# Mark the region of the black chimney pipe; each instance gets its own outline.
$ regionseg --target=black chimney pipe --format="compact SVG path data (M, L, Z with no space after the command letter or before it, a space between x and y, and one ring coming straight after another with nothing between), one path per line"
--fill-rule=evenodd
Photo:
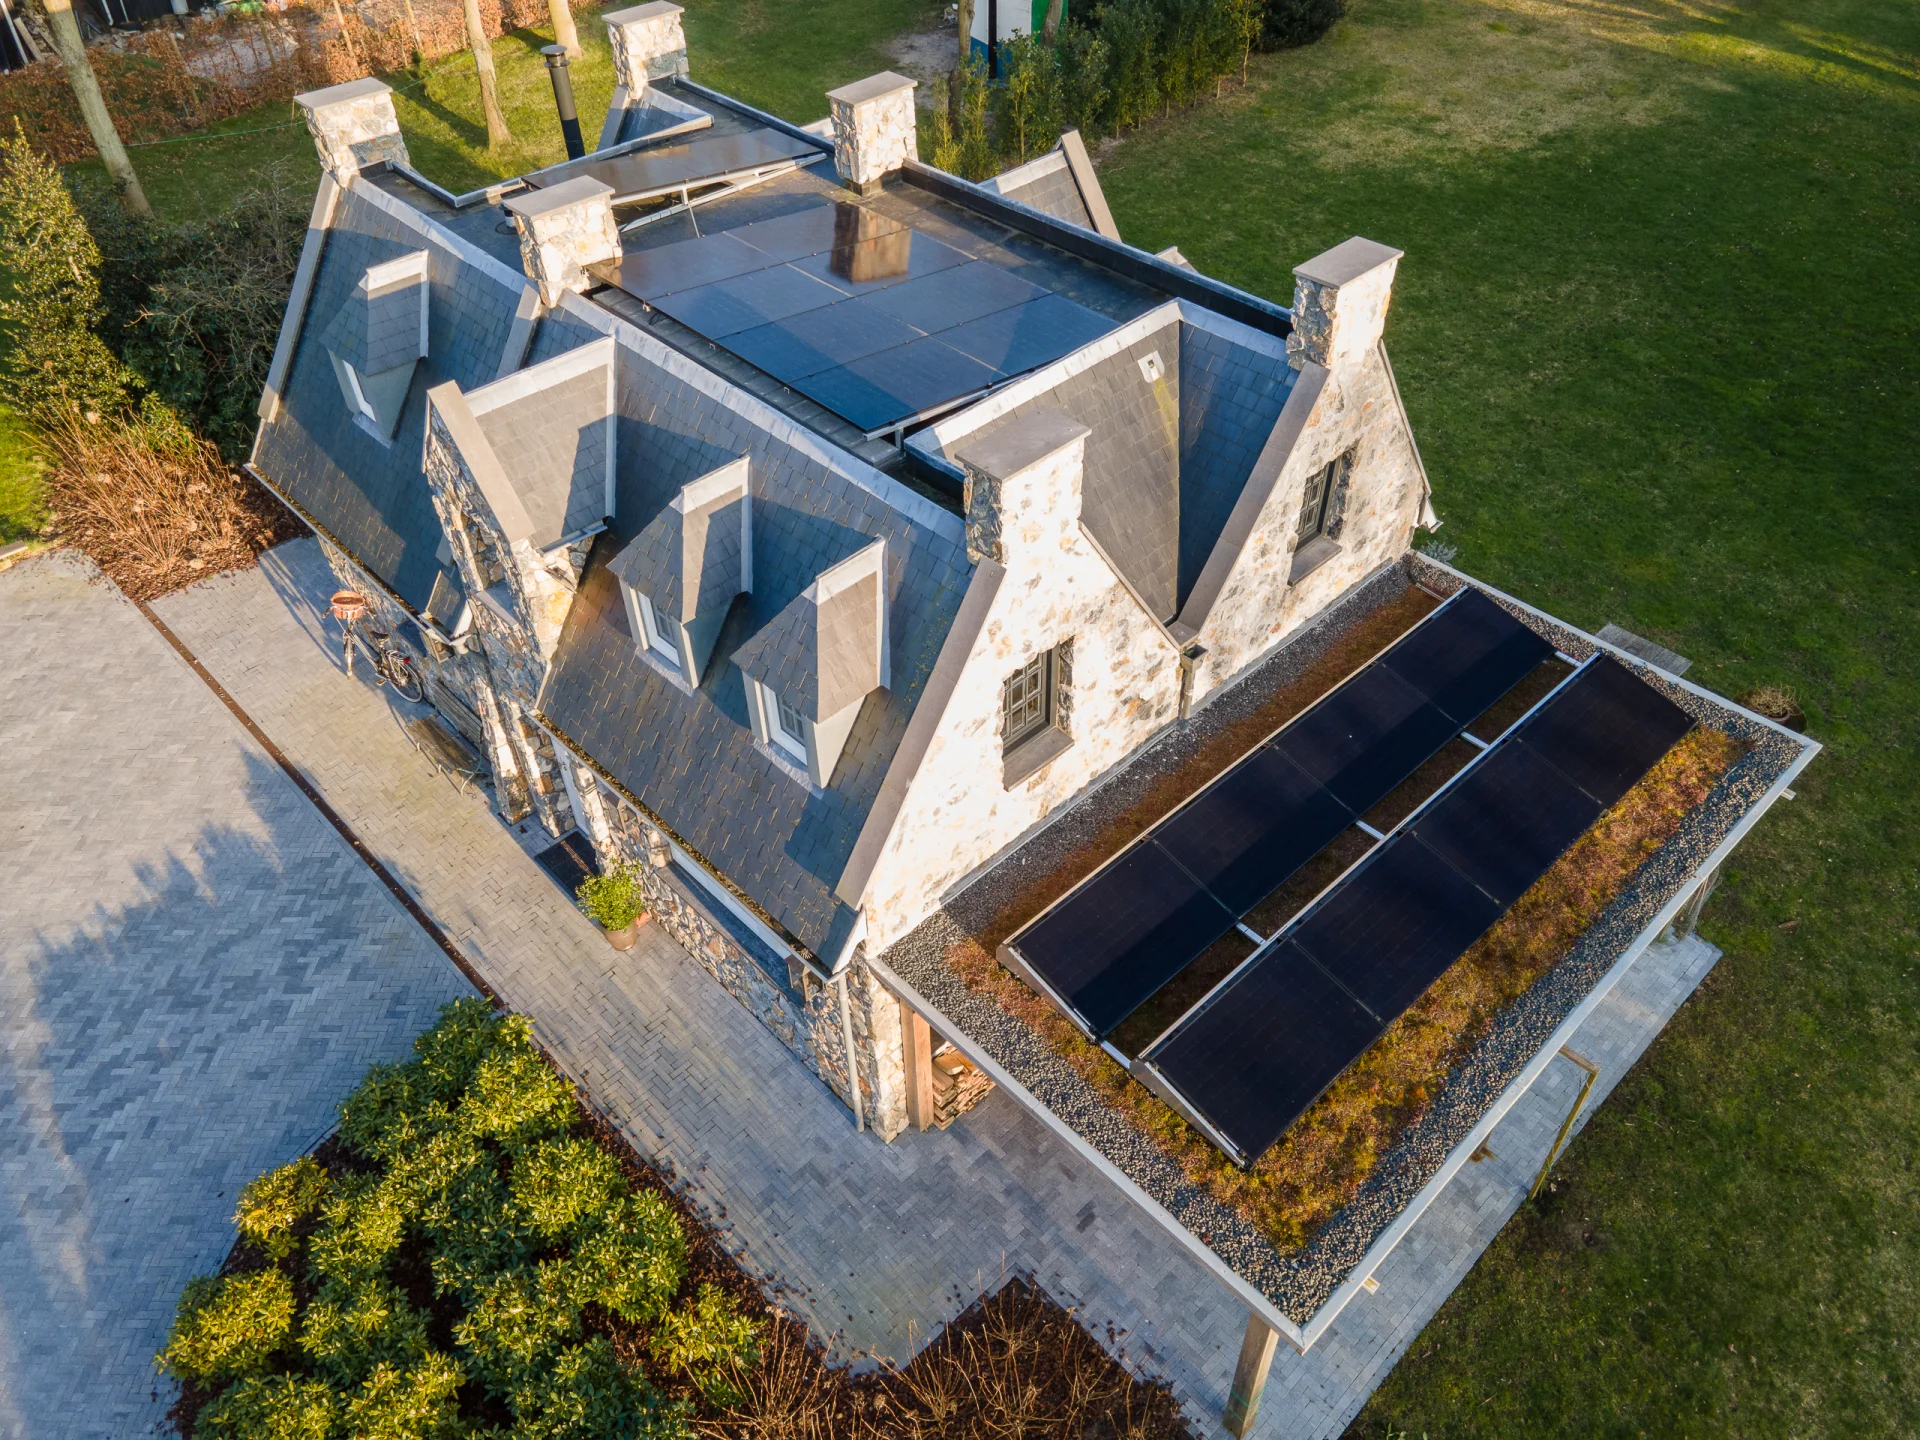
M553 44L542 48L542 53L548 66L568 159L581 159L586 152L575 106L570 77L568 53L565 45Z

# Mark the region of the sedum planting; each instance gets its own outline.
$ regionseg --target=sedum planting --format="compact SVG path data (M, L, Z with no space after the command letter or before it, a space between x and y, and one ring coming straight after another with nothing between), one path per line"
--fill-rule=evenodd
M337 1140L322 1152L259 1177L242 1193L235 1219L242 1239L228 1273L191 1282L160 1364L183 1382L198 1408L194 1437L272 1440L461 1440L470 1437L675 1437L688 1435L697 1401L730 1404L758 1355L759 1327L714 1286L689 1282L689 1242L679 1217L661 1194L632 1187L620 1162L588 1133L572 1090L533 1047L524 1019L498 1016L476 998L449 1006L406 1065L375 1067L343 1106Z

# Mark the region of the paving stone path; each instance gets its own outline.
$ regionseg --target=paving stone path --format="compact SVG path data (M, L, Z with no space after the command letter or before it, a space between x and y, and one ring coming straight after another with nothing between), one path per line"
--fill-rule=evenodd
M234 1239L230 1218L238 1188L259 1172L303 1152L331 1127L334 1107L370 1062L400 1057L442 1004L470 990L460 973L133 606L70 551L24 560L0 576L0 1437L124 1437L156 1433L174 1394L152 1367L185 1281L217 1267Z
M154 607L414 895L511 1005L532 1015L540 1039L612 1114L638 1148L669 1164L690 1186L750 1269L773 1280L786 1304L851 1351L900 1358L1004 1274L1023 1270L1083 1311L1092 1328L1139 1368L1169 1378L1203 1434L1216 1430L1246 1316L1157 1226L1005 1094L996 1094L947 1132L906 1136L890 1146L854 1132L850 1115L696 964L650 927L634 952L616 956L525 854L534 839L502 827L478 794L460 795L411 751L398 730L396 704L339 671L337 634L323 609L334 583L311 540L276 549L257 570L209 580ZM1519 1204L1578 1087L1579 1073L1557 1062L1492 1135L1492 1158L1467 1166L1376 1273L1380 1289L1357 1300L1305 1358L1281 1348L1259 1422L1261 1437L1336 1437ZM1652 949L1581 1029L1574 1046L1603 1067L1595 1102L1610 1090L1718 958L1712 947L1696 940Z

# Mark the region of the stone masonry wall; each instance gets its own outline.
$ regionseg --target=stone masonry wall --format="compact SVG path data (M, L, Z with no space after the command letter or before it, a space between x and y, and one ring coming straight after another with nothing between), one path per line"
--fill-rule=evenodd
M852 1107L838 987L820 979L796 960L789 961L790 983L782 986L716 917L718 903L674 874L666 838L637 809L585 765L572 759L569 776L582 813L582 825L603 865L628 864L638 867L648 904L658 924L841 1099ZM889 1141L906 1127L904 1056L898 1002L876 982L862 955L857 954L846 980L865 1123Z
M1254 530L1196 640L1206 651L1195 663L1192 695L1195 705L1235 677L1360 580L1407 550L1422 507L1424 489L1417 458L1394 396L1392 380L1377 344L1342 363L1339 358L1258 520ZM1294 585L1288 581L1305 483L1318 469L1356 445L1337 552Z
M1139 606L1083 534L1078 523L1078 484L1064 471L1081 463L1077 446L1018 478L1040 507L1000 530L1007 572L874 872L866 899L867 945L878 954L935 909L943 892L1041 822L1178 718L1179 655L1170 637ZM1073 641L1070 747L1010 790L1002 786L1002 683L1030 658L1066 640Z
M474 608L472 639L484 655L486 680L475 706L488 732L502 812L516 819L532 810L551 834L562 835L576 826L550 738L532 720L549 656L584 567L587 545L580 543L552 556L541 556L524 542L509 543L484 495L437 416L433 416L428 435L424 468L433 502Z

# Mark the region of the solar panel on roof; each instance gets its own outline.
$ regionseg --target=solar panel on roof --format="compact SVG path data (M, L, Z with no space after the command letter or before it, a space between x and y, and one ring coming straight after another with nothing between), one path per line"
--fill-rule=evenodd
M1016 277L990 262L972 261L937 274L918 277L893 286L872 297L871 304L931 334L1039 298L1049 293Z
M1052 361L1107 333L1114 325L1106 317L1057 295L1049 294L939 332L944 342L992 367L1002 376L1014 375Z
M842 293L782 263L766 269L737 275L705 286L662 296L653 301L657 308L709 338L721 339L738 332L811 311L840 301Z
M1518 900L1598 818L1602 807L1535 752L1521 744L1501 744L1415 818L1411 833L1505 908Z
M797 380L792 387L867 430L881 429L991 384L995 377L991 369L932 338L925 336Z
M1686 712L1603 653L1581 669L1552 699L1522 723L1515 736L1536 750L1604 808L1621 798L1694 724Z
M1326 894L1290 933L1291 938L1385 1024L1400 1015L1497 919L1503 908L1432 851L1402 832L1376 848L1348 877Z
M1479 591L1469 586L1441 607L1431 617L1382 656L1380 663L1399 675L1460 725L1470 722L1553 652L1550 644Z
M856 299L846 299L788 320L729 335L725 348L786 383L917 339L920 333L901 321L877 311Z
M904 230L906 226L872 210L847 202L835 201L723 232L763 250L779 261L795 260Z
M1065 899L1019 936L1016 948L1021 958L1099 1035L1105 1035L1174 974L1231 928L1234 918L1166 853L1149 841L1136 846Z
M760 169L789 160L823 157L821 148L768 126L751 131L698 138L690 141L641 149L612 157L590 157L525 177L534 188L546 188L583 175L598 180L613 188L615 204L746 171Z
M1206 1006L1148 1052L1147 1061L1250 1162L1270 1147L1384 1028L1293 944L1284 941L1261 954L1211 998Z
M665 294L687 290L767 267L770 258L764 253L723 233L686 240L646 250L630 251L611 263L606 272L615 286L643 300L652 301Z
M1320 701L1269 742L1324 785L1356 814L1364 814L1457 733L1459 726L1391 670L1374 663Z
M1352 822L1353 815L1313 778L1277 751L1265 746L1234 766L1152 833L1157 841L1238 916L1245 913L1287 879Z
M966 266L969 258L962 252L918 231L899 230L878 235L854 245L844 246L791 261L796 268L849 294L861 295Z

